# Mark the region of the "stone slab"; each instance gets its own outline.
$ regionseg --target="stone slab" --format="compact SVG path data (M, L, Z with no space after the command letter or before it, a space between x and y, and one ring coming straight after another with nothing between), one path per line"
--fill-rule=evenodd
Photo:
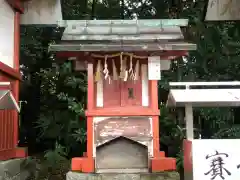
M101 173L95 174L85 173L75 172L69 171L66 176L66 180L180 180L180 177L178 173L176 172L170 172L152 173L136 173L132 174L128 173Z
M21 167L21 165L24 161L24 159L20 158L22 159L15 159L3 161L0 161L0 176L3 172L8 171L9 174L15 174L20 173L21 169L20 165Z
M19 159L13 159L4 161L0 161L0 180L4 180L8 179L15 180L25 180L35 172L35 166L36 168L35 162L30 159L26 158L21 158Z

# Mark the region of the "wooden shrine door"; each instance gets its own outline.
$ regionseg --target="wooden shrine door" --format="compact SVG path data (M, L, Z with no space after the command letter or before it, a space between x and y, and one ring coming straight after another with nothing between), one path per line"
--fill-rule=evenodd
M125 107L126 106L141 106L142 104L142 99L141 97L142 93L141 88L142 90L141 81L139 80L137 81L125 81L127 82L121 81L121 106Z
M109 82L104 80L103 87L103 93L104 107L118 107L137 106L141 106L142 104L142 86L141 79L140 79L136 81L128 81L116 80L111 82L111 84L109 84Z

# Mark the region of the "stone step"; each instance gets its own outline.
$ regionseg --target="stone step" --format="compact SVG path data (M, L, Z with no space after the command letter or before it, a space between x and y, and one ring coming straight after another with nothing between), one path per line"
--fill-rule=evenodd
M100 173L96 174L84 173L75 172L69 171L66 176L66 180L180 180L180 177L178 173L176 172L170 172L152 173L137 173L133 174L127 173Z

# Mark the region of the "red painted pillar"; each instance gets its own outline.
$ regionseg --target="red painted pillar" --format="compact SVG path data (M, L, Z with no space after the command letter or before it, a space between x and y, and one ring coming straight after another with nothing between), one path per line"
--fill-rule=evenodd
M152 118L153 140L153 156L156 157L158 156L160 150L159 139L159 117L157 116L153 116ZM151 109L156 110L157 112L158 108L158 81L156 80L152 80L149 82L150 96L150 101Z
M171 170L175 170L176 168L176 160L175 158L171 158L165 157L165 153L160 151L160 147L159 128L159 116L152 116L153 143L153 156L151 166L152 171L155 172L166 171ZM149 82L150 96L150 105L153 110L158 110L158 82L157 80L153 80Z
M16 71L16 72L20 74L20 67L19 63L20 59L20 13L19 11L15 11L14 22L14 62L14 68ZM27 155L27 148L20 148L16 147L18 146L19 122L19 115L17 111L15 110L13 113L13 117L14 133L14 137L15 153L15 157L18 158L26 157ZM13 84L13 91L17 104L19 101L19 80L17 79L12 82Z
M20 43L20 14L19 12L15 12L14 21L14 70L15 68L18 72L19 70L19 65ZM14 111L14 143L17 147L18 141L18 112ZM17 103L19 102L19 80L15 80L14 83L14 88L13 92Z
M95 168L94 164L93 153L93 116L87 116L87 156L81 157L77 157L72 159L71 169L74 171L79 171L87 173L93 173ZM88 111L92 111L94 108L95 107L94 102L95 102L94 97L94 79L93 74L94 76L93 63L90 61L88 61L88 81L87 100L87 109Z
M88 111L89 111L93 110L94 106L94 81L93 72L94 72L93 68L93 64L92 62L88 62L88 80L87 103L88 104L87 107ZM93 157L93 136L93 117L87 117L87 156L89 157Z

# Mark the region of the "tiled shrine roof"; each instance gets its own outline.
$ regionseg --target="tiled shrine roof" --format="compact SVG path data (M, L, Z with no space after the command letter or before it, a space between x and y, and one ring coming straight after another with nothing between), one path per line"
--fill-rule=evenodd
M58 23L65 28L60 44L53 44L48 47L50 51L121 51L148 51L171 50L196 50L196 45L194 44L185 42L183 34L181 30L182 27L186 27L188 24L188 20L184 19L157 19L153 20L65 20Z

